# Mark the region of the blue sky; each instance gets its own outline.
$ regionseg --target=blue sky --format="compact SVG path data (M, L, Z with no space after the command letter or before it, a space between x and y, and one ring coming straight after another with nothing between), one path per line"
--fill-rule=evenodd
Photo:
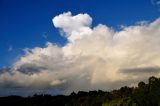
M32 48L37 46L44 47L46 42L48 41L56 43L60 45L64 45L66 43L66 39L60 36L58 30L54 27L52 22L52 18L57 15L64 12L71 11L73 15L80 13L86 13L90 15L93 19L93 27L100 23L104 24L115 29L117 29L119 25L132 25L139 21L145 20L152 21L159 17L160 12L158 10L157 6L153 5L150 0L0 0L0 51L0 67L5 67L3 66L9 67L19 56L23 55L23 48Z

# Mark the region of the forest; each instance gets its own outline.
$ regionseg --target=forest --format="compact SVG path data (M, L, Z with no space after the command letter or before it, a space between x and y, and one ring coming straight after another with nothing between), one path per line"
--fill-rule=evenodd
M137 87L128 87L126 86L119 89L110 91L110 92L98 90L99 91L91 91L87 92L83 91L79 91L78 93L73 92L69 95L67 96L63 95L59 95L53 96L46 94L35 94L32 96L24 97L18 96L14 96L0 97L0 106L160 106L160 78L157 78L153 76L148 79L148 83L147 84L141 81L142 82L139 82Z

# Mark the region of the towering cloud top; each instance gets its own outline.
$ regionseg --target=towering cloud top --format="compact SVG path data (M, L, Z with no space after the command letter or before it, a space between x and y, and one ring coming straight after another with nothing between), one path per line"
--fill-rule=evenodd
M89 28L92 23L92 18L87 14L80 14L73 16L72 16L71 12L66 12L68 13L64 13L57 16L53 18L53 21L52 19L54 26L57 28L61 28L59 29L63 32L60 34L64 34L67 37L72 41L81 36L83 36L80 33L86 32L87 35L88 31L87 33L88 29L90 33L90 28Z
M86 90L98 90L96 89L108 90L119 87L125 85L131 86L138 82L147 78L152 75L160 76L160 56L159 58L160 50L160 19L155 20L154 22L124 27L121 31L114 31L110 28L105 25L100 24L93 28L90 27L92 23L92 18L87 14L80 14L72 16L71 12L67 12L54 17L53 19L53 23L55 27L60 29L64 36L68 39L68 43L62 47L60 47L53 43L47 43L45 48L37 47L30 49L26 49L26 54L19 59L13 66L11 70L7 71L3 71L0 75L0 84L1 88L10 88L31 89L37 90L38 89L46 89L46 90L50 88L54 91L61 93L67 94L73 91Z

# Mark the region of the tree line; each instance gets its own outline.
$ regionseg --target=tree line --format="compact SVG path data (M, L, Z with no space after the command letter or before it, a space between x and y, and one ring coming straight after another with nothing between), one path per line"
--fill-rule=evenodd
M68 96L62 95L53 96L45 94L39 94L41 95L35 94L32 96L27 97L15 96L0 97L0 106L160 106L160 78L157 78L153 76L148 79L148 83L146 84L143 82L142 81L138 83L138 87L130 87L124 86L126 87L121 87L120 89L111 91L109 92L100 90L96 91L91 91L87 92L83 91L79 91L78 93L73 92L69 95Z

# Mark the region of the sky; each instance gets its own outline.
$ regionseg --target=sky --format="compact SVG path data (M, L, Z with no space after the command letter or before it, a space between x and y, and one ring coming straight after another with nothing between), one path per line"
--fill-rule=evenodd
M160 59L158 56L160 52L159 48L160 36L160 21L159 17L160 11L160 0L100 0L102 1L94 0L36 0L0 0L0 60L0 96L13 94L22 95L32 94L38 92L57 94L68 94L73 91L86 90L95 90L99 89L106 90L110 90L124 85L133 86L140 80L144 80L151 75L159 75L160 67L159 63Z

